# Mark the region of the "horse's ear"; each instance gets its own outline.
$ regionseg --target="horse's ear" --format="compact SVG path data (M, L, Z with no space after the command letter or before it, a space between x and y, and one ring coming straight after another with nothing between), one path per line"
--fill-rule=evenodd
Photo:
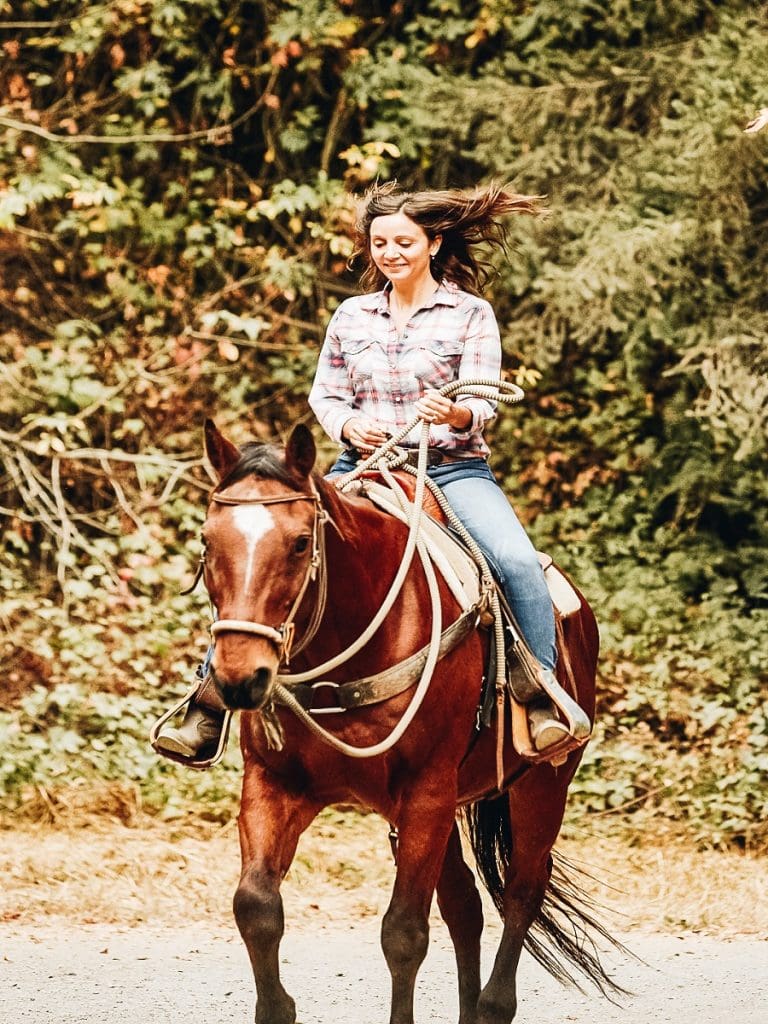
M287 467L297 473L302 477L308 477L315 463L316 457L316 448L312 432L303 424L299 423L294 428L287 443L285 459Z
M211 419L206 419L204 426L204 441L205 453L219 480L223 479L240 459L240 452L236 445L222 434Z

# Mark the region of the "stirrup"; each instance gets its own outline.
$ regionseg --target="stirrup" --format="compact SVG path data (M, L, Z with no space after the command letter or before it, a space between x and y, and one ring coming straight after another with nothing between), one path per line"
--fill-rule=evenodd
M511 702L512 732L513 745L517 753L526 760L533 764L549 763L556 768L562 766L572 752L584 746L591 735L591 726L584 731L583 726L574 730L569 718L566 724L570 732L561 741L551 744L542 751L537 750L533 743L527 709L525 705L519 703L513 698ZM581 718L588 720L580 708Z
M552 744L540 751L535 748L531 735L530 724L525 706L512 699L512 727L513 743L517 752L527 760L535 764L547 762L557 768L564 763L571 752L584 746L592 732L591 722L584 711L559 683L552 671L543 670L537 673L539 684L543 692L551 701L564 718L568 733L561 741Z
M214 752L210 757L203 759L190 758L178 753L169 751L158 746L159 733L165 724L192 703L200 687L200 683L196 681L183 698L156 720L150 730L149 737L150 743L155 752L170 760L196 770L206 770L220 761L225 751L228 739L233 714L231 710L224 710L223 715L219 740Z

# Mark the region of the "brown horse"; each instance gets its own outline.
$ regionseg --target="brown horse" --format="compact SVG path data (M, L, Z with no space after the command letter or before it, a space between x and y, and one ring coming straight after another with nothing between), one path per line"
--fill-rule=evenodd
M237 448L208 421L205 450L218 478L204 527L204 578L218 616L212 675L227 707L242 710L243 791L239 822L243 872L234 898L234 914L252 963L257 993L257 1024L294 1024L296 1007L280 981L278 951L284 928L280 883L291 865L300 836L324 806L344 802L377 812L397 829L396 873L391 901L382 923L381 942L392 980L391 1024L412 1024L415 977L427 951L429 911L434 892L456 951L461 1024L507 1024L516 1014L516 971L523 944L556 976L571 977L565 958L604 991L613 987L592 947L557 923L550 910L568 914L570 924L593 924L576 897L573 884L553 885L551 851L561 825L568 787L580 757L575 751L561 768L523 762L511 748L504 755L508 790L501 795L496 787L494 728L476 729L487 639L475 628L438 663L425 698L403 736L384 754L355 760L325 744L285 707L273 705L279 666L284 673L291 632L283 624L294 618L297 649L308 629L314 635L289 665L292 672L306 671L333 658L364 631L383 602L406 547L407 527L364 498L346 496L314 471L316 451L310 431L296 426L284 451L254 442ZM408 658L426 644L430 630L427 584L420 564L412 564L395 605L369 642L331 675L338 684L362 678ZM322 717L323 724L339 739L358 748L380 743L398 725L413 695L413 688L381 702ZM472 872L464 862L456 819L459 808L468 808L469 830L479 870L504 920L503 936L489 981L480 988L481 903ZM594 616L584 600L580 611L565 621L564 639L582 707L592 716L598 639ZM327 599L320 622L312 622L319 588L310 567L324 531ZM441 581L442 620L449 624L460 614L455 598ZM328 712L335 706L333 685L322 684L313 696L315 705ZM269 722L282 733L283 745L268 742ZM550 948L528 931L534 924L551 942Z

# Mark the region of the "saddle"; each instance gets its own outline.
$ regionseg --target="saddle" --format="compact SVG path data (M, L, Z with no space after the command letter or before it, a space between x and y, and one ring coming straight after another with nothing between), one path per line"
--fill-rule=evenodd
M431 494L427 492L429 501L425 501L426 516L422 522L422 529L429 553L462 610L478 602L480 595L481 570L472 555L455 532L449 528L440 509ZM554 609L560 618L565 618L581 610L581 600L573 586L547 553L537 551ZM407 517L389 488L377 482L373 473L372 478L366 478L359 492L379 507L406 523ZM396 473L396 477L411 500L414 492L413 478L407 475ZM507 606L503 611L511 613Z
M568 706L576 700L576 687L563 638L563 620L581 610L581 600L574 587L548 554L537 552L553 605L560 661L570 695L557 684L557 692L542 688L535 660L528 649L512 611L497 579L495 585L506 638L504 673L512 700L513 731L516 749L531 761L547 760L553 763L562 763L559 758L541 757L533 750L527 718L523 706L544 692L568 718ZM480 567L459 536L451 529L431 492L426 491L421 525L422 537L431 558L464 614L469 608L481 608L480 625L489 627L494 621L482 592L482 575ZM406 512L390 488L379 482L381 478L376 471L362 475L360 494L405 523L409 521L410 509ZM495 643L490 643L477 719L477 728L492 726L498 696L495 691L497 650ZM411 503L415 493L415 480L410 474L395 472L395 477ZM562 762L573 747L562 750Z

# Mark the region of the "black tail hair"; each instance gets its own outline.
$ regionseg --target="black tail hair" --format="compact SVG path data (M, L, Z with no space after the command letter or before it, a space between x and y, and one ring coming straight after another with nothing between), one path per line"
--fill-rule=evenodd
M637 959L633 953L611 934L595 915L600 909L597 903L584 892L577 879L591 877L556 852L552 856L552 869L543 904L526 937L524 944L529 953L554 977L562 983L569 983L584 991L577 974L588 980L608 999L615 995L632 995L610 977L602 963L596 942L598 938L623 954ZM462 809L464 824L475 856L478 872L498 911L503 917L503 899L505 876L511 859L513 839L507 795L483 800Z

